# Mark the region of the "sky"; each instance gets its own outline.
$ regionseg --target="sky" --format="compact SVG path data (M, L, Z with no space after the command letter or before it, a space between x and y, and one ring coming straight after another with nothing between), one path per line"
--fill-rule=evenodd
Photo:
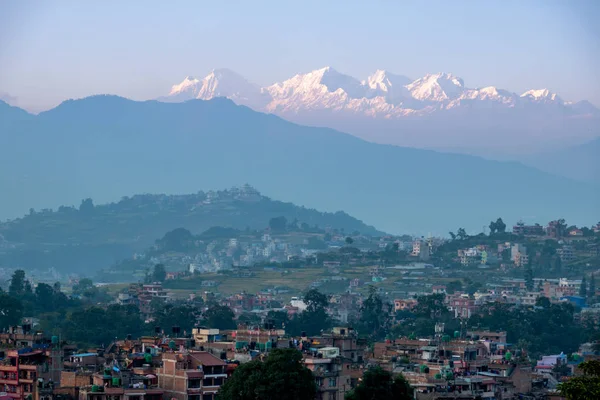
M106 93L142 100L167 94L171 86L188 75L205 76L212 68L230 68L261 86L328 65L361 80L379 68L415 79L428 73L450 72L463 78L467 87L495 86L520 93L533 88L549 88L568 101L588 100L600 107L600 0L459 1L311 1L150 1L44 1L21 0L0 2L0 98L34 112L50 108L66 99Z

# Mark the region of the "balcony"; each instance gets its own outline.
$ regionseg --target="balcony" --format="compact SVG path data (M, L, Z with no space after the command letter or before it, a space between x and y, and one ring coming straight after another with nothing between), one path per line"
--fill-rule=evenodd
M12 379L4 379L0 378L0 385L11 385L16 386L18 385L18 381L16 378Z
M16 372L17 370L17 369L16 365L0 365L0 371L11 372Z
M20 364L19 367L20 370L24 370L37 371L37 369L38 365L22 364Z

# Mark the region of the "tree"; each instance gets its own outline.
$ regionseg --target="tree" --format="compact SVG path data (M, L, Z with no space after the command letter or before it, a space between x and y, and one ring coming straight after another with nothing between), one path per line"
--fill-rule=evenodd
M54 295L55 293L53 287L47 284L43 283L39 283L35 289L35 295L36 307L43 312L52 310L55 307L54 302Z
M377 293L375 287L371 286L369 288L369 294L361 306L359 324L362 330L368 333L370 338L376 341L384 338L388 331L390 322L391 305L388 305L387 309L384 309L384 304L381 298Z
M153 269L152 278L154 282L164 282L166 278L166 270L164 265L162 264L156 264Z
M506 231L506 225L503 221L502 218L498 218L495 223L495 227L497 232L500 233L505 233Z
M168 232L160 239L156 241L157 246L164 251L175 251L180 252L188 250L191 247L193 247L195 239L189 230L182 228L178 228ZM207 234L204 231L203 235ZM216 227L210 229L217 229Z
M349 246L353 244L354 242L354 240L350 237L349 236L345 238L345 243Z
M489 225L490 232L490 236L491 236L495 233L497 228L496 227L496 223L493 221L491 221Z
M462 291L463 287L463 285L461 281L459 280L455 280L450 282L446 285L446 293L451 294L455 293L457 291Z
M596 296L596 287L595 276L592 274L590 277L590 279L588 295L591 300L590 302L593 302Z
M451 236L451 240L453 240L453 242L456 238L456 234L454 232L450 231L449 234Z
M246 324L247 325L256 326L260 325L261 321L260 317L257 314L253 313L247 312L240 315L237 320L240 323Z
M266 318L267 322L271 321L273 324L277 329L285 327L289 320L287 312L283 311L277 311L271 310L267 313Z
M79 210L82 213L89 214L93 212L94 210L94 206L92 198L83 199L80 205Z
M533 271L530 264L525 269L524 273L525 283L527 290L531 291L534 288Z
M220 388L216 400L314 400L317 390L315 381L311 371L305 367L302 361L302 355L297 349L273 349L263 363L257 360L242 364L236 368L231 377L225 381L224 385Z
M4 329L10 326L14 326L19 324L22 317L23 311L23 306L20 300L5 293L0 293L0 329Z
M306 311L312 313L326 308L329 304L329 300L327 296L316 289L310 289L304 296L303 300L307 307Z
M552 270L557 273L560 273L562 269L562 261L560 257L560 256L557 255L553 257L552 262Z
M587 296L587 285L586 278L585 274L584 274L581 282L579 294L581 297L585 299Z
M405 378L401 374L394 378L391 373L384 370L380 366L370 369L365 372L362 380L358 386L345 395L345 400L384 400L388 399L399 400L409 400L413 398L411 387Z
M211 328L215 328L223 330L228 329L235 329L237 325L234 320L235 315L229 307L221 305L213 305L204 312L204 324Z
M281 217L275 217L270 219L269 224L270 229L274 231L275 232L283 232L286 230L287 224L287 219L283 216L279 216Z
M459 228L456 235L457 236L459 240L463 240L467 238L468 238L468 236L465 229L463 228Z
M13 296L18 296L22 295L25 291L25 271L19 269L14 272L12 276L9 288L9 294Z
M579 376L575 376L562 383L559 384L558 389L561 395L565 397L569 400L593 400L600 399L600 361L596 360L591 360L582 363L577 367L583 371L583 375Z

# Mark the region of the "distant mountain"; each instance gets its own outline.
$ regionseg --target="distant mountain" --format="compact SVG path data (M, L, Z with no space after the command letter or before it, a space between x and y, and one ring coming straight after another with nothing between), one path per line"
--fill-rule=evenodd
M587 101L567 102L547 89L528 90L521 95L491 86L479 88L468 88L462 79L449 73L430 74L414 80L382 70L377 71L362 81L328 67L304 74L299 74L285 81L261 88L249 82L239 74L226 69L214 70L205 78L201 80L188 77L181 83L173 86L169 95L158 100L173 102L194 99L208 100L217 97L226 97L241 105L245 105L255 110L276 114L294 122L343 130L370 141L382 143L451 150L486 155L491 148L502 154L528 154L544 149L557 148L568 143L580 143L600 136L600 111Z
M399 233L445 234L460 227L479 232L483 223L500 216L508 223L519 220L544 222L561 216L574 224L588 224L598 219L600 199L597 187L557 177L517 163L491 161L471 156L374 144L330 129L299 126L272 115L261 114L222 98L173 104L154 101L136 102L113 96L95 96L85 99L65 102L56 108L23 122L11 131L0 131L0 139L7 150L0 159L0 217L6 218L24 214L30 208L57 207L62 204L76 204L83 198L91 197L98 203L113 201L124 195L139 193L190 193L200 188L215 188L233 186L249 182L269 196L324 211L342 210L386 232Z
M274 200L262 195L252 187L246 185L240 188L183 195L137 195L122 198L119 202L95 206L88 200L78 208L61 206L55 211L48 210L33 212L23 217L0 224L0 246L12 250L0 252L0 267L16 267L44 269L53 267L60 271L75 271L83 265L93 269L108 266L120 258L129 257L135 252L143 251L166 232L182 227L198 234L212 227L258 230L268 228L270 218L285 216L289 223L296 220L298 224L305 223L311 227L330 228L351 232L358 231L363 234L379 236L384 234L343 212L326 213Z
M0 99L0 129L5 130L16 129L12 126L21 122L26 121L35 117L24 110L17 107L12 106L5 102Z
M580 145L568 147L559 150L537 154L527 157L522 161L526 164L554 174L585 182L591 182L600 185L600 137L594 140Z

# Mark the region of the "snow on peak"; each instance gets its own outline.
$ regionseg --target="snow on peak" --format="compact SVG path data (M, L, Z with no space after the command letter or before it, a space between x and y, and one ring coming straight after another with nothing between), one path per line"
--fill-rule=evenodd
M196 95L198 90L198 86L200 83L200 81L192 76L187 76L180 84L173 85L169 93L169 96L173 96L185 94L188 94L190 98L194 98Z
M367 86L373 90L379 90L385 92L389 92L393 88L397 89L408 84L413 81L404 76L390 73L384 70L376 70L373 74L368 77L367 80L363 81L362 84Z
M555 94L546 89L530 90L520 95L492 86L488 86L474 89L466 88L462 79L450 73L428 74L414 81L404 76L379 69L362 81L327 66L305 73L296 75L291 78L267 87L260 88L230 69L214 69L201 80L190 75L180 83L172 87L169 96L160 99L167 102L182 101L195 98L208 100L217 97L226 97L239 104L247 105L255 110L285 114L318 110L341 111L373 117L396 118L411 115L427 115L441 111L465 107L471 110L497 108L521 108L530 104L535 104L552 106L558 104L565 107L573 115L598 115L600 111L588 102L566 103Z
M464 83L462 79L448 73L438 73L436 74L428 74L424 77L417 80L407 85L407 88L410 92L413 98L420 100L435 101L437 102L451 100L459 97L464 92Z
M536 102L549 103L555 103L564 104L564 101L556 94L547 89L535 89L524 92L520 97L528 99Z

